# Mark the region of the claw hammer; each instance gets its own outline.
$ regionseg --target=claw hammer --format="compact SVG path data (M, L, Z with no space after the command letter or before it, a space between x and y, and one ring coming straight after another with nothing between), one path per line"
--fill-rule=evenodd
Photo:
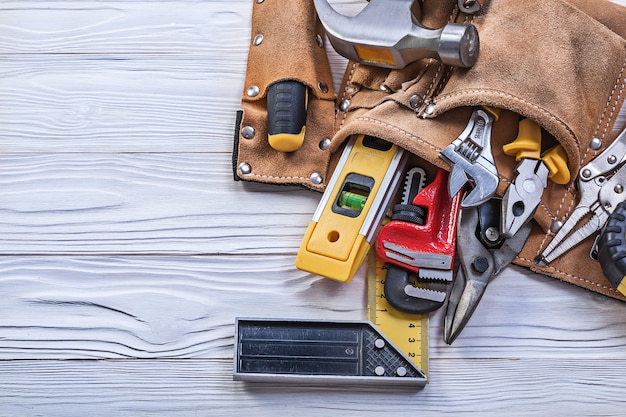
M412 10L414 0L371 0L356 16L350 17L338 14L326 0L314 0L318 16L334 49L341 55L353 61L375 66L396 69L400 69L415 61L425 58L434 58L448 65L467 68L472 67L478 58L479 46L479 37L476 27L470 24L449 23L438 29L429 29L421 25Z

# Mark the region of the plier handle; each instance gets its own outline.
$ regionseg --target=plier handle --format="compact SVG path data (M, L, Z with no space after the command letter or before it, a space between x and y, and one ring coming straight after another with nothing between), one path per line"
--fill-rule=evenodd
M525 224L531 220L541 200L548 179L558 184L567 184L570 180L570 174L566 152L560 144L542 152L542 135L541 126L529 119L524 119L519 122L519 130L517 138L510 143L503 146L503 150L506 155L515 156L518 163L515 171L516 175L503 196L503 210L501 230L504 236L512 236Z

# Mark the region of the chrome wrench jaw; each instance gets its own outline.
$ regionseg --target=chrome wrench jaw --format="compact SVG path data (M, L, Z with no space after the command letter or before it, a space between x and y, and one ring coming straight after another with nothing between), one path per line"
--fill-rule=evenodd
M516 234L523 225L530 221L536 211L541 199L544 187L546 187L549 170L541 160L523 159L516 169L516 177L507 189L503 197L502 206L503 210L501 220L501 232L504 237L509 238Z
M467 125L463 132L449 145L441 151L440 157L452 166L449 181L449 194L452 199L468 182L473 185L473 189L461 200L461 207L475 207L487 201L495 195L499 182L499 178L491 148L491 134L493 119L486 111L477 108L473 112Z

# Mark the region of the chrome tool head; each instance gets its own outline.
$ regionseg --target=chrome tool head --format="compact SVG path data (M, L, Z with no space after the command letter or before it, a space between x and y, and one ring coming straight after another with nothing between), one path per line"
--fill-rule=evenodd
M435 58L445 64L460 67L472 67L478 58L479 46L479 39L477 30L474 25L450 23L439 29L429 29L421 25L412 11L414 0L371 0L356 16L350 17L337 13L326 0L314 0L318 16L326 30L328 38L336 51L341 55L353 61L375 66L400 69L413 62L423 58Z

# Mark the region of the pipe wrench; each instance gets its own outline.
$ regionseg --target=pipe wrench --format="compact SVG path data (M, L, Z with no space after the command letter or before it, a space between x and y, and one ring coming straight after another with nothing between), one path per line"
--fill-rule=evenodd
M624 129L611 145L590 162L580 169L577 183L580 196L579 203L553 239L543 252L534 259L535 263L540 266L545 266L564 253L590 236L600 231L617 205L626 198L624 191L626 184L626 129ZM573 231L583 217L590 213L591 217L583 226Z
M561 145L557 145L541 153L542 132L541 127L529 119L524 119L519 122L519 132L517 138L510 143L503 146L503 150L506 155L515 156L518 163L515 172L515 177L503 196L501 233L506 237L513 236L525 224L531 220L539 204L548 179L558 184L567 184L570 179L567 156Z
M425 171L420 168L414 168L408 172L401 204L394 206L391 220L380 229L376 244L377 254L381 260L387 263L387 270L384 287L385 298L390 305L397 309L408 313L423 314L436 310L444 304L446 292L416 287L409 283L409 273L416 273L419 279L425 281L447 283L452 281L456 240L456 228L460 202L460 194L451 199L446 189L448 174L445 169L438 169L435 179L427 186L422 189L425 179Z
M468 322L480 301L490 280L494 277L517 256L528 239L532 226L528 223L522 226L515 235L507 239L499 233L499 229L501 210L501 199L493 198L478 206L461 210L457 232L457 252L459 267L453 282L444 318L444 341L448 344L452 344Z
M493 123L499 118L500 109L483 106L474 110L466 127L463 131L452 143L442 150L439 156L452 166L449 183L449 194L452 198L464 187L466 183L471 182L474 186L470 193L464 197L461 203L461 207L470 207L480 205L495 195L499 182L499 178L491 148L491 135Z

